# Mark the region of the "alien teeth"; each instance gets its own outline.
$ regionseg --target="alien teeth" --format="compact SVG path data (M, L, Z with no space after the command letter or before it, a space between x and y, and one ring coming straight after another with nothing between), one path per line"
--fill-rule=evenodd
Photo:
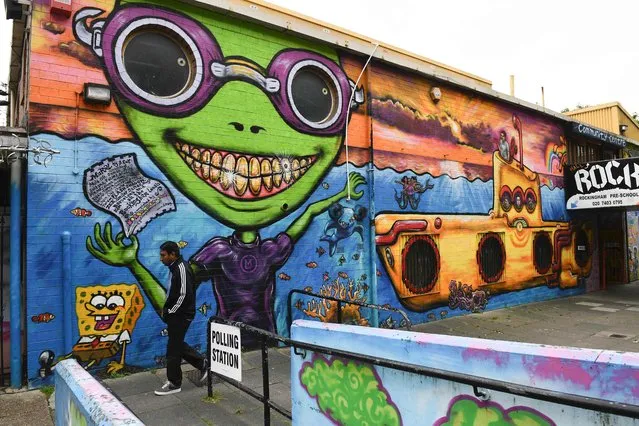
M235 153L217 151L176 141L175 146L178 152L187 165L204 181L229 195L244 198L263 197L269 194L281 191L300 179L309 169L315 161L315 156L297 157L282 157L252 156Z
M95 320L97 321L101 321L102 320L102 316L95 316Z

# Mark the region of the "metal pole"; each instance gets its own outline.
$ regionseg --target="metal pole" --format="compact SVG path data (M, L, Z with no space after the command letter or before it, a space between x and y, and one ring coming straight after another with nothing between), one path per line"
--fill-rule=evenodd
M62 281L63 289L64 335L65 352L70 351L73 346L73 330L72 323L74 308L75 305L73 299L74 290L72 285L71 252L71 236L70 232L66 231L62 235Z
M268 354L267 339L265 336L261 336L262 364L263 386L263 398L264 420L264 426L270 426L270 410L269 401L270 397L269 380L269 369Z
M22 374L21 351L22 344L21 333L21 320L20 316L21 310L21 184L22 162L19 158L11 163L10 192L10 295L10 348L11 370L11 387L16 388L20 388L22 383Z

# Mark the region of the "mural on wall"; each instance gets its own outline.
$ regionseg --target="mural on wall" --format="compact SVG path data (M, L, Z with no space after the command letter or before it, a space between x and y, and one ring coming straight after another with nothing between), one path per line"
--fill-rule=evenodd
M639 255L638 251L639 243L639 211L631 211L627 211L627 215L628 261L629 281L634 281L639 280Z
M366 203L356 204L367 192L360 162L346 168L339 156L350 112L364 107L364 92L350 79L335 50L186 5L160 0L142 3L121 3L76 9L68 21L48 14L43 2L37 10L42 23L34 49L34 86L55 84L61 94L87 79L108 85L116 101L105 107L86 106L77 95L73 101L40 97L35 89L30 122L39 135L70 154L55 166L57 179L48 187L44 176L32 171L29 177L30 220L35 234L54 224L66 226L55 212L63 210L74 218L73 236L86 242L73 261L81 276L73 280L81 290L104 280L137 281L137 295L144 294L135 322L158 330L135 339L121 333L107 346L100 332L83 329L96 317L112 319L112 315L81 312L87 302L76 299L80 334L74 348L63 348L60 328L54 328L58 342L38 342L43 339L33 331L32 345L41 348L40 357L29 361L32 371L49 371L58 353L80 358L86 368L103 368L106 373L122 372L126 365L162 364L166 333L158 317L167 293L160 279L167 274L157 260L158 246L167 239L178 240L200 283L210 281L213 286L198 286L197 317L190 332L202 344L206 320L211 313L286 334L285 296L290 289L313 281L318 292L342 292L356 300L366 300L367 284L363 281L330 285L321 278L324 270L357 276L368 269L362 247L368 234ZM34 289L45 284L55 270L36 269ZM59 303L48 315L32 312L44 325L63 312ZM357 308L347 305L344 312L354 322L367 323ZM61 73L47 75L38 68L47 61L48 69L80 76L69 82ZM308 317L327 314L311 307L297 312ZM35 262L39 248L32 244L28 262ZM38 216L39 200L44 200L48 212ZM237 28L250 35L238 44ZM285 268L291 262L306 269ZM81 176L82 197L76 190ZM154 309L143 310L145 300Z
M384 388L378 375L371 366L350 361L343 361L339 359L328 360L324 357L315 355L312 361L303 364L299 373L299 381L310 397L316 399L321 412L333 422L339 425L385 425L389 426L402 424L401 416L390 396Z
M72 230L73 285L82 288L109 282L134 282L150 309L142 309L137 324L153 331L118 344L122 363L133 365L162 364L164 326L158 317L167 292L161 281L167 273L156 257L159 245L166 240L177 240L200 282L212 282L197 289L197 315L188 337L202 344L207 316L216 314L287 335L289 319L312 318L326 322L336 320L336 306L318 297L296 301L293 318L287 318L286 296L292 288L406 309L413 324L520 302L583 291L580 283L591 273L592 229L588 223L569 222L563 201L562 172L566 152L563 131L548 119L445 86L438 104L425 95L433 87L426 78L373 62L357 88L353 80L366 61L334 48L186 4L163 0L75 5L70 19L50 14L45 0L36 0L32 61L30 130L66 154L46 171L28 170L28 282L29 343L43 360L75 351L64 346L61 321L64 314L59 287L61 267L49 254L60 242L58 230ZM106 106L87 105L80 94L85 82L108 85L115 100ZM345 321L369 326L370 318L355 305L344 304ZM402 317L381 317L381 326L391 328L404 324ZM84 365L107 369L116 353ZM28 360L32 378L42 368L35 354ZM348 124L350 163L346 162L343 139ZM35 294L50 296L52 304L43 309ZM370 253L371 237L376 239L377 253ZM372 136L374 164L370 164ZM375 230L368 219L375 214Z
M434 423L433 426L474 425L515 426L519 425L538 426L555 426L555 422L532 408L521 406L512 407L508 409L504 409L500 404L490 401L483 401L468 395L459 395L451 401L446 415Z
M384 272L377 285L380 302L398 300L404 308L414 312L412 318L416 323L425 319L418 313L427 312L426 318L436 319L436 311L443 315L441 308L449 307L454 313L483 311L490 304L506 304L511 292L543 287L557 291L584 292L583 282L592 269L593 229L590 223L570 222L563 206L562 172L566 161L566 142L561 128L538 117L444 88L439 102L413 96L414 92L429 93L430 87L427 82L416 79L402 85L372 80L372 109L375 144L375 164L379 172L375 177L376 237L378 260ZM396 192L395 203L389 203L385 196L391 188ZM397 182L410 189L397 196ZM413 212L406 212L407 205Z

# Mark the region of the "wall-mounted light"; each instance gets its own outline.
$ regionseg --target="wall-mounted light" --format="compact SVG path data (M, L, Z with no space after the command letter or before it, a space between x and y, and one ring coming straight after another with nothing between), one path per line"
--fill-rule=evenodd
M627 131L628 127L629 126L625 124L621 124L619 127L619 130L621 134L623 134Z
M441 91L439 87L432 87L430 91L430 95L431 99L434 103L438 103L440 100L442 95Z
M111 94L109 86L92 83L85 83L84 85L83 96L84 100L88 103L108 105L111 101Z

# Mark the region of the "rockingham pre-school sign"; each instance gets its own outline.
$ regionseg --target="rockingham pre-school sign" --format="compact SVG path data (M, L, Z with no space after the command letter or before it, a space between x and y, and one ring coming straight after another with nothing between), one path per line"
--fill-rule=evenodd
M210 371L238 381L242 381L241 343L240 329L237 327L211 322L210 325Z
M567 166L565 170L565 190L568 210L598 208L635 206L639 205L639 158L629 158L594 162L585 164Z

